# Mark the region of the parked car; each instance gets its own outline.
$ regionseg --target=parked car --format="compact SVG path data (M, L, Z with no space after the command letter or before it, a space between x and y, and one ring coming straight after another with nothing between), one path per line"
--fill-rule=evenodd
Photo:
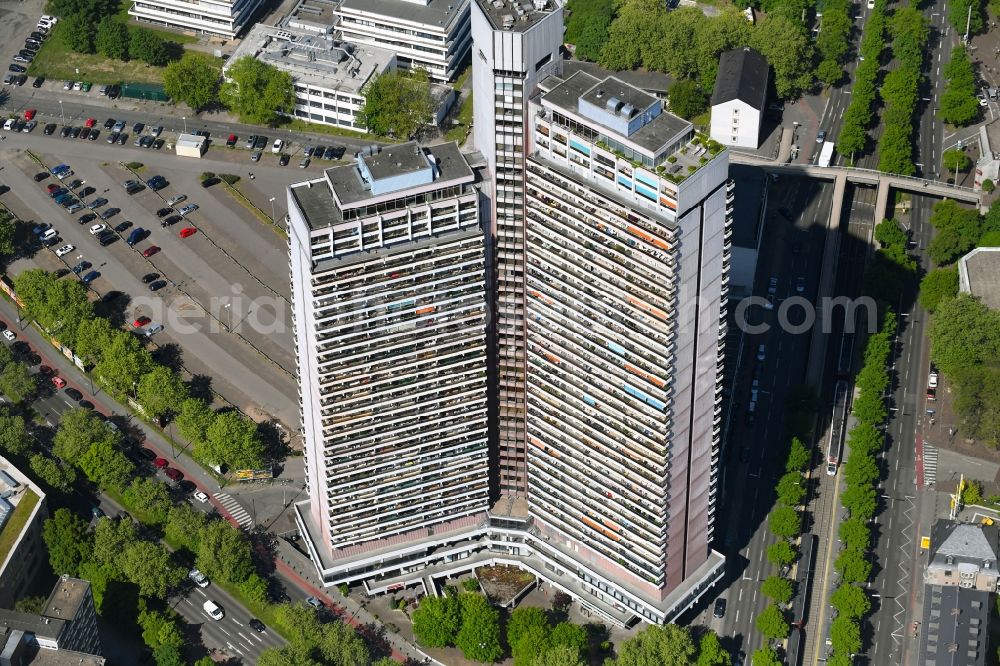
M165 459L160 457L156 457L153 462L154 467L161 469L167 468L169 466L169 462Z
M252 162L258 162L261 156L261 151L257 150L252 153L250 158Z
M100 277L100 273L97 271L91 271L82 277L82 282L85 284L89 284L95 280Z
M134 225L131 221L125 220L119 224L114 227L114 232L122 233Z
M193 493L192 497L196 500L202 503L207 503L209 499L207 494L199 490Z
M199 209L199 206L196 204L190 204L183 207L178 212L181 217L185 217Z
M133 323L133 328L139 328L149 324L151 320L148 316L143 315L136 318Z
M201 572L197 569L192 569L189 573L188 577L200 588L205 588L209 586L209 579Z
M149 273L142 276L141 280L144 284L148 284L159 278L159 273Z
M146 234L146 230L141 227L137 227L130 233L127 239L128 245L133 246L138 242L144 238Z
M169 198L166 202L168 206L173 206L186 200L187 196L183 194L179 194Z
M68 244L59 248L55 251L56 257L62 257L71 252L76 248L72 244Z
M187 227L182 229L179 233L180 238L187 238L197 233L197 229L194 227Z
M164 280L157 280L149 285L149 290L153 292L159 291L160 289L164 288L168 283Z
M230 134L226 142L226 146L229 148L233 148L236 144L238 139L236 134Z
M176 469L168 467L169 468L164 469L164 474L171 480L176 482L181 480L184 478L183 473Z
M157 246L153 245L143 251L141 255L145 258L149 258L159 252L161 248Z
M290 159L290 155L286 153L282 153L279 159L279 166L287 166Z
M51 377L52 384L58 389L66 388L67 382L62 378L58 376Z
M112 207L107 209L102 212L99 216L102 220L106 221L121 211L119 208Z
M271 152L274 154L278 154L282 151L284 144L283 140L279 138L280 139L276 139L272 145Z
M213 600L206 600L203 605L203 609L213 620L221 620L224 616L224 612Z
M44 135L51 135L54 133L57 126L55 123L49 123L44 127L43 132Z
M163 207L156 211L156 217L163 218L170 215L174 212L172 208L167 207Z

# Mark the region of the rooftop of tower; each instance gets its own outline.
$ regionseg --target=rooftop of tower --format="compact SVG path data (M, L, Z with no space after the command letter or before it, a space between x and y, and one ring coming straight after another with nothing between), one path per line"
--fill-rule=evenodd
M556 0L476 0L480 8L490 21L494 29L515 32L523 32L527 30L558 7Z
M414 141L357 153L355 163L326 169L323 178L292 185L291 191L311 229L321 229L343 222L345 210L372 206L372 216L378 212L378 207L400 197L473 182L475 178L472 168L455 142L422 147Z

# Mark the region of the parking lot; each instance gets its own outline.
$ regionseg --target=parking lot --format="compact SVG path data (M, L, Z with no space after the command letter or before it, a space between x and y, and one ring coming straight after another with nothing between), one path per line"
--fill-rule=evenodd
M122 315L129 320L146 315L166 328L154 336L156 344L176 343L183 352L184 366L194 373L209 375L218 392L245 411L259 410L295 430L298 418L289 304L285 239L248 213L220 184L202 189L199 176L202 170L235 171L236 155L229 162L180 158L168 153L123 146L40 135L36 133L8 135L2 145L7 165L0 173L0 181L12 188L2 199L22 218L53 224L63 240L76 248L60 260L49 250L40 251L30 262L51 269L72 267L85 259L101 274L90 285L99 295L115 290L129 295ZM49 198L44 185L31 179L41 168L18 148L30 148L50 167L62 162L72 165L75 176L95 191L83 203L102 197L110 202L94 212L120 207L121 211L105 222L112 228L126 220L132 223L119 240L103 248L88 230L99 219L81 225L77 222L88 210L69 215ZM275 196L276 214L281 219L285 185L306 177L302 170L264 166L256 168L253 182L244 175L240 184L254 200L265 201ZM129 197L121 183L135 176L117 162L141 160L145 166L138 175L144 180L158 173L170 184L158 192L147 189ZM189 218L163 229L155 211L166 206L166 200L181 192L189 198L176 208L194 202L200 207ZM169 286L153 294L140 279L152 271L162 276ZM124 240L137 226L149 230L149 236L130 248ZM161 250L146 258L141 253L154 244ZM198 231L183 239L178 233L189 226ZM28 261L11 267L15 273L28 266Z

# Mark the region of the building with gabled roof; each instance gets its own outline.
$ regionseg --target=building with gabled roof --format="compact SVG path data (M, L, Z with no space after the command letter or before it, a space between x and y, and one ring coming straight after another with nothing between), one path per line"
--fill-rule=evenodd
M766 105L769 77L769 63L759 52L748 47L723 52L720 57L719 67L711 100L711 138L725 145L756 149L760 142L760 130Z
M955 586L992 592L997 591L1000 578L997 567L998 528L993 525L959 523L948 520L938 520L932 528L930 553L924 575L925 583L933 585Z

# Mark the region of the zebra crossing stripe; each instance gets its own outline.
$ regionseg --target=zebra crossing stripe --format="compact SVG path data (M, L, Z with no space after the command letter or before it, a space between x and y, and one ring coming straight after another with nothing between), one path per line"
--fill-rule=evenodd
M227 510L237 522L241 526L251 526L253 522L248 512L231 496L226 493L217 493L216 497L219 501Z
M938 448L925 445L924 459L925 483L929 485L936 481L936 475L938 459Z

